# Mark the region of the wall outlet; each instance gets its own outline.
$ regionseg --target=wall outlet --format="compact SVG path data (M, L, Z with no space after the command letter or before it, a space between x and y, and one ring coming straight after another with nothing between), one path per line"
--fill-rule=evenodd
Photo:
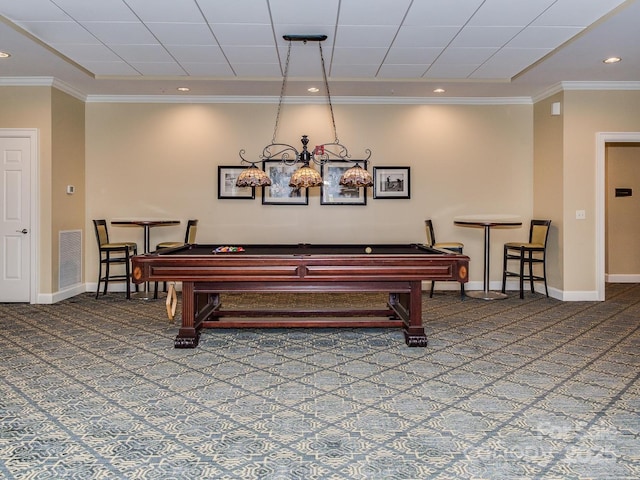
M585 210L576 210L576 219L581 220L587 219L586 218L586 214Z

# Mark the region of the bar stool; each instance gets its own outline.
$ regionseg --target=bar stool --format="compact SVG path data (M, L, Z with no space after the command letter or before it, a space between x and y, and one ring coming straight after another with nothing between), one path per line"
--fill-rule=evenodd
M463 250L464 244L459 242L436 242L432 220L428 219L425 222L426 238L427 240L426 245L437 249L444 249L452 251L456 253L462 254ZM461 298L464 299L465 297L464 284L461 282ZM430 298L433 296L435 282L431 281Z
M545 295L549 297L546 276L546 249L551 220L530 220L529 242L509 242L504 244L503 272L502 285L502 293L505 293L506 283L506 277L519 277L519 289L520 299L524 298L524 290L523 286L525 281L529 281L531 292L534 293L534 282L539 281L544 281ZM508 261L517 261L519 265L519 272L513 272L508 270ZM533 266L535 263L542 264L542 275L534 275ZM528 264L528 273L525 273L525 264Z
M134 242L124 242L110 243L106 219L102 219L93 220L99 251L99 269L98 282L95 299L99 298L100 284L104 282L104 288L103 295L106 295L109 282L114 282L124 281L126 284L126 298L130 300L131 296L130 280L131 282L131 265L130 260L132 256L137 254L137 244ZM125 274L111 274L111 265L125 265ZM134 291L138 292L138 286L136 283Z

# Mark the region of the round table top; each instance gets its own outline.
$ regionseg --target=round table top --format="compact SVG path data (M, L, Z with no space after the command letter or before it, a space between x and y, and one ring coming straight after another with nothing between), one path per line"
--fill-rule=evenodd
M467 215L454 217L454 224L464 226L521 226L522 222L521 217L517 215L507 214L477 214L473 215Z
M171 225L179 225L181 221L177 220L162 220L140 219L128 219L126 220L115 220L111 221L111 224L116 225L133 225L148 226Z

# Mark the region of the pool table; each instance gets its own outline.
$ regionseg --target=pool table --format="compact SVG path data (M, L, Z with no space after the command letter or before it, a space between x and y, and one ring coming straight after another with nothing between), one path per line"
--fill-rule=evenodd
M422 321L422 281L437 281L450 280L467 283L469 257L444 250L436 250L420 244L281 244L267 245L253 244L236 246L192 244L132 257L133 282L182 281L182 324L174 343L175 348L193 348L197 346L201 330L205 328L325 327L402 327L407 345L424 347L428 344ZM382 292L390 294L385 309L335 309L319 311L296 310L276 311L268 310L223 310L220 295L229 292L282 292L286 293L343 292Z

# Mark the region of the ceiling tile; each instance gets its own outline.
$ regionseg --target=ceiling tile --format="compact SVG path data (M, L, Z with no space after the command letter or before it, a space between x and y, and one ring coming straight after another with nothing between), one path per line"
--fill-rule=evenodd
M122 61L112 50L103 45L59 44L54 44L53 47L63 54L77 62L81 62L83 64L86 62L117 62Z
M336 47L333 51L332 64L336 65L340 64L344 65L353 64L381 64L387 53L387 48L344 48Z
M395 35L397 31L396 27L390 26L340 26L337 31L335 47L388 47Z
M468 20L480 6L484 0L446 0L447 8L442 8L442 2L439 0L424 0L422 1L414 1L403 24L405 26L455 26L460 27L466 24Z
M223 46L222 51L232 64L239 63L271 63L278 64L278 59L275 48L271 47L249 46Z
M87 22L82 25L91 32L97 39L106 44L158 44L158 41L148 29L145 25L139 22L120 22L116 23L104 22Z
M166 50L161 45L113 45L112 48L121 58L128 62L170 62L172 59Z
M320 53L318 43L312 42L305 44L293 41L292 45L289 66L289 76L294 77L305 77L322 78L322 73ZM283 72L285 67L288 48L280 48L280 55ZM323 56L325 56L325 67L327 67L328 55L323 46Z
M274 40L273 31L270 25L262 24L213 24L211 27L219 43L223 46L227 45L244 46L255 46L274 45Z
M393 43L394 47L442 47L446 47L460 31L460 27L438 26L433 27L403 26L400 29Z
M163 44L182 45L218 45L207 24L201 23L163 23L149 22L146 25L156 38Z
M543 25L550 26L589 26L604 15L615 8L624 3L624 0L609 0L587 1L581 0L563 0L555 3L531 24L537 26Z
M448 48L444 50L442 54L438 57L437 62L439 64L455 64L459 63L464 64L481 64L484 62L495 53L497 49L493 48L484 48L481 47L477 48Z
M353 1L344 2L340 2L339 25L399 25L403 19L411 2L410 0L381 0Z
M274 24L288 24L295 27L295 30L290 32L292 34L312 34L308 30L307 26L312 25L318 25L335 24L338 16L338 0L324 0L320 1L312 0L269 0L269 3Z
M545 48L554 49L559 45L569 40L584 29L580 27L541 26L540 27L529 26L521 32L506 45L511 48Z
M223 54L221 49L216 45L165 45L170 54L178 61L182 63L204 63L208 62L215 63L227 63L227 61Z
M497 48L506 44L519 33L523 29L520 27L473 27L469 26L463 28L459 33L452 41L450 47L492 47Z
M72 0L55 0L55 4L57 5L71 17L78 22L89 21L116 22L129 21L138 21L138 19L128 6L120 0L100 1Z
M204 19L194 0L126 0L126 2L134 11L137 16L144 22L174 22L195 23L202 22Z
M486 0L469 21L468 26L525 26L532 22L535 18L544 12L555 0Z
M473 73L472 78L512 78L524 69L551 51L548 49L531 49L503 48L493 56Z
M48 0L42 0L18 1L14 0L8 1L4 0L1 5L1 14L17 22L28 21L68 21L72 19L62 10Z
M198 3L206 19L210 23L239 23L243 24L260 23L268 24L271 22L269 14L268 4L267 0L242 0L241 4L237 1L199 1Z
M396 64L429 64L433 62L441 52L443 50L439 48L404 48L392 47L389 51L385 59L385 63Z
M90 44L99 42L89 32L80 25L74 22L25 22L21 25L34 35L47 43L85 43Z

